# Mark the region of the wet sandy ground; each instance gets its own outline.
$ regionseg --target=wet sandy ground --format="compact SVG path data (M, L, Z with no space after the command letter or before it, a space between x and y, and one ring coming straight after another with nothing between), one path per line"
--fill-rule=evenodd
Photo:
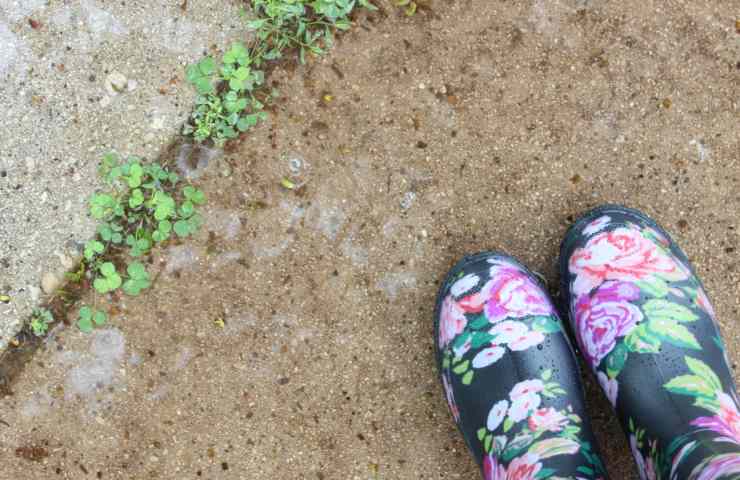
M208 222L196 241L174 245L151 256L155 287L142 297L120 299L113 322L91 335L62 330L30 363L9 396L0 401L1 479L93 478L328 479L476 479L478 474L447 412L434 372L431 317L437 285L448 268L463 254L485 249L506 250L545 275L554 290L559 238L578 213L603 202L620 202L647 211L671 232L692 258L715 304L733 359L738 359L740 163L737 127L739 37L728 2L478 1L438 2L412 19L379 15L367 18L324 59L294 71L278 70L273 78L284 97L270 121L223 158L212 161L198 181L209 195ZM621 433L603 398L589 379L586 386L592 415L612 478L637 479ZM302 186L296 193L280 187L286 175Z

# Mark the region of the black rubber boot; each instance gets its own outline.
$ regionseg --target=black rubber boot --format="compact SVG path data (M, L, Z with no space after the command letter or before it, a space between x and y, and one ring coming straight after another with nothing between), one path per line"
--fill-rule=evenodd
M435 316L435 340L439 370L450 410L486 480L529 480L549 478L594 479L606 477L584 409L580 379L574 355L552 302L536 277L513 258L498 253L483 253L463 259L450 271L440 290Z
M587 213L568 232L561 250L561 279L573 330L583 355L615 409L630 442L642 479L706 480L740 478L740 417L735 387L714 313L701 283L692 269L685 255L662 228L644 214L624 207L607 205Z

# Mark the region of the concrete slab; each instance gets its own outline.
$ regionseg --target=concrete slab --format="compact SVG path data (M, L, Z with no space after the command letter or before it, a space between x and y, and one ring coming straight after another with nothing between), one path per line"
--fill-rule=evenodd
M42 277L48 289L55 286L76 255L80 244L91 236L94 227L87 214L86 200L99 185L95 172L100 156L107 151L153 157L177 132L192 107L193 91L183 82L185 66L215 47L222 48L245 34L239 2L221 2L216 9L211 1L189 0L106 2L94 0L0 0L0 101L4 106L3 130L0 136L0 292L13 298L9 304L0 304L0 351L42 295Z

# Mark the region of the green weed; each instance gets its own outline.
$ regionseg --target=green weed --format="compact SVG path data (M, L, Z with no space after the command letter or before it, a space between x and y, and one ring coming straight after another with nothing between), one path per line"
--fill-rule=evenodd
M136 296L151 285L150 277L143 263L138 259L125 264L126 257L136 259L149 253L154 246L166 241L174 235L181 238L191 236L202 225L202 218L197 209L207 201L203 192L190 185L182 185L179 176L156 163L144 164L137 156L123 160L113 153L104 155L99 172L109 189L106 193L95 193L90 200L90 214L100 222L96 236L85 244L83 253L84 259L81 268L85 270L96 292L102 294L112 293L120 289L126 294ZM77 324L82 331L90 331L96 325L104 324L107 318L105 312L84 305L80 310ZM75 280L81 280L83 274L79 271L74 274Z
M247 22L247 26L255 32L257 39L248 47L241 43L235 43L223 56L219 64L213 57L206 57L196 64L188 67L186 77L198 93L195 108L188 123L183 127L183 134L192 136L199 143L210 139L217 147L221 147L229 140L248 130L266 117L264 102L270 100L275 93L265 91L265 76L262 68L266 62L281 59L286 51L297 50L301 63L305 63L307 54L321 55L333 44L335 31L348 30L351 25L349 15L358 6L373 10L377 8L366 0L249 0L256 18Z
M210 138L219 148L228 140L237 137L240 132L244 132L266 117L263 103L255 97L255 93L264 82L264 72L255 68L256 61L251 52L242 43L235 43L224 55L219 66L212 57L203 58L198 64L189 66L186 73L187 80L195 87L198 94L196 106L189 123L184 126L183 131L185 135L192 135L197 141L202 142Z
M54 322L53 316L51 312L47 309L43 308L38 308L33 310L32 316L30 322L30 327L34 335L41 337L47 333L49 325Z
M378 9L366 0L251 0L252 9L257 18L248 22L247 26L255 31L259 40L255 47L256 56L261 59L270 60L281 58L286 50L297 49L301 63L305 63L307 53L322 55L333 43L335 30L348 30L351 25L349 14L358 6L373 10Z
M79 316L77 324L81 331L88 333L92 331L96 325L100 326L104 325L107 320L107 314L102 311L94 309L88 306L82 306L79 311Z

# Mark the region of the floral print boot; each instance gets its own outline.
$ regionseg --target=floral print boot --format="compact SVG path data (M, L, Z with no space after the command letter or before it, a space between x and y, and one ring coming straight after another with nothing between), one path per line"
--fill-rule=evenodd
M590 366L615 409L629 440L642 479L693 480L740 479L740 416L736 391L713 310L702 286L684 254L664 230L644 214L624 207L607 205L587 213L569 231L563 243L560 262L562 291L566 294L572 328L585 361Z
M574 355L552 302L536 277L513 258L498 253L483 253L464 259L452 269L441 287L435 314L435 341L441 380L451 412L486 480L585 479L600 479L606 476L595 446L589 423L585 415L579 374Z

